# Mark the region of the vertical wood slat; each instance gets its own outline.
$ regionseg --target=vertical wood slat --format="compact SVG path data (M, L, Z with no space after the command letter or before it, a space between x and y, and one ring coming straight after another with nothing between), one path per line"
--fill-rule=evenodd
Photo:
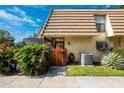
M65 66L66 64L66 50L64 49L58 48L54 49L56 48L52 49L51 49L52 63L53 65L60 66Z

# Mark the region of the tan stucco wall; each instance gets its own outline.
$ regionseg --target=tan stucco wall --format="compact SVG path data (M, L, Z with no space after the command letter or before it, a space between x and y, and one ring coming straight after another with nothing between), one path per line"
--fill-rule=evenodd
M65 41L65 47L67 50L67 58L70 52L74 53L76 59L74 60L79 61L80 61L80 53L78 52L82 52L94 54L93 55L94 62L99 62L101 59L103 55L104 53L105 55L105 52L96 50L96 41L106 41L108 44L109 48L112 47L117 47L114 45L118 45L118 44L122 46L116 46L119 47L124 47L124 37L108 37L108 39L105 33L105 32L102 32L98 33L98 35L93 37L89 37L85 36L86 37L82 36L68 36L64 37ZM68 45L68 42L70 42L70 45ZM55 35L54 39L56 37Z
M80 60L80 56L79 52L82 51L80 52L92 53L93 55L94 60L95 62L99 62L104 53L105 52L103 52L96 50L96 41L107 41L109 44L109 41L108 41L104 32L100 33L98 34L100 35L93 37L82 37L84 36L80 37L82 36L78 37L65 37L65 47L67 50L67 56L70 52L74 53L76 59L74 60L79 61ZM70 45L68 45L68 42L70 42Z

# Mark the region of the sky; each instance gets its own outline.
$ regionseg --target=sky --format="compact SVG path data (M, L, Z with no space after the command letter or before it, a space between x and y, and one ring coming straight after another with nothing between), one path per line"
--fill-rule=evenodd
M37 33L38 29L39 29L44 26L44 24L48 16L50 10L53 9L114 9L118 7L118 5L22 5L24 6L20 5L0 5L0 29L6 30L10 32L17 42L18 41L22 41L24 37L25 38L29 36L31 36L36 33Z

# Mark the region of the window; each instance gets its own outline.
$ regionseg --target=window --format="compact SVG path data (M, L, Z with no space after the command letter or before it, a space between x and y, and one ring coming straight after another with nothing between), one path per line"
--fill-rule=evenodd
M98 32L104 32L105 30L105 16L95 16L95 18L96 28Z
M96 49L99 50L103 51L108 49L108 45L107 42L103 41L96 41Z

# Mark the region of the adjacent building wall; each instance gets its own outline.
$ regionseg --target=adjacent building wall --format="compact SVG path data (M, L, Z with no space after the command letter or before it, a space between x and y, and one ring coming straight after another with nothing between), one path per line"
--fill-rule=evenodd
M101 51L103 52L96 50L96 41L105 41L109 43L109 41L106 37L105 32L101 32L101 33L98 34L100 35L93 37L82 37L84 36L80 37L82 36L78 37L65 37L65 47L67 50L67 54L68 56L70 52L74 53L75 57L76 62L77 61L80 61L80 52L89 53L93 54L94 62L100 62L101 58L105 52ZM69 42L70 44L71 45L68 44Z

